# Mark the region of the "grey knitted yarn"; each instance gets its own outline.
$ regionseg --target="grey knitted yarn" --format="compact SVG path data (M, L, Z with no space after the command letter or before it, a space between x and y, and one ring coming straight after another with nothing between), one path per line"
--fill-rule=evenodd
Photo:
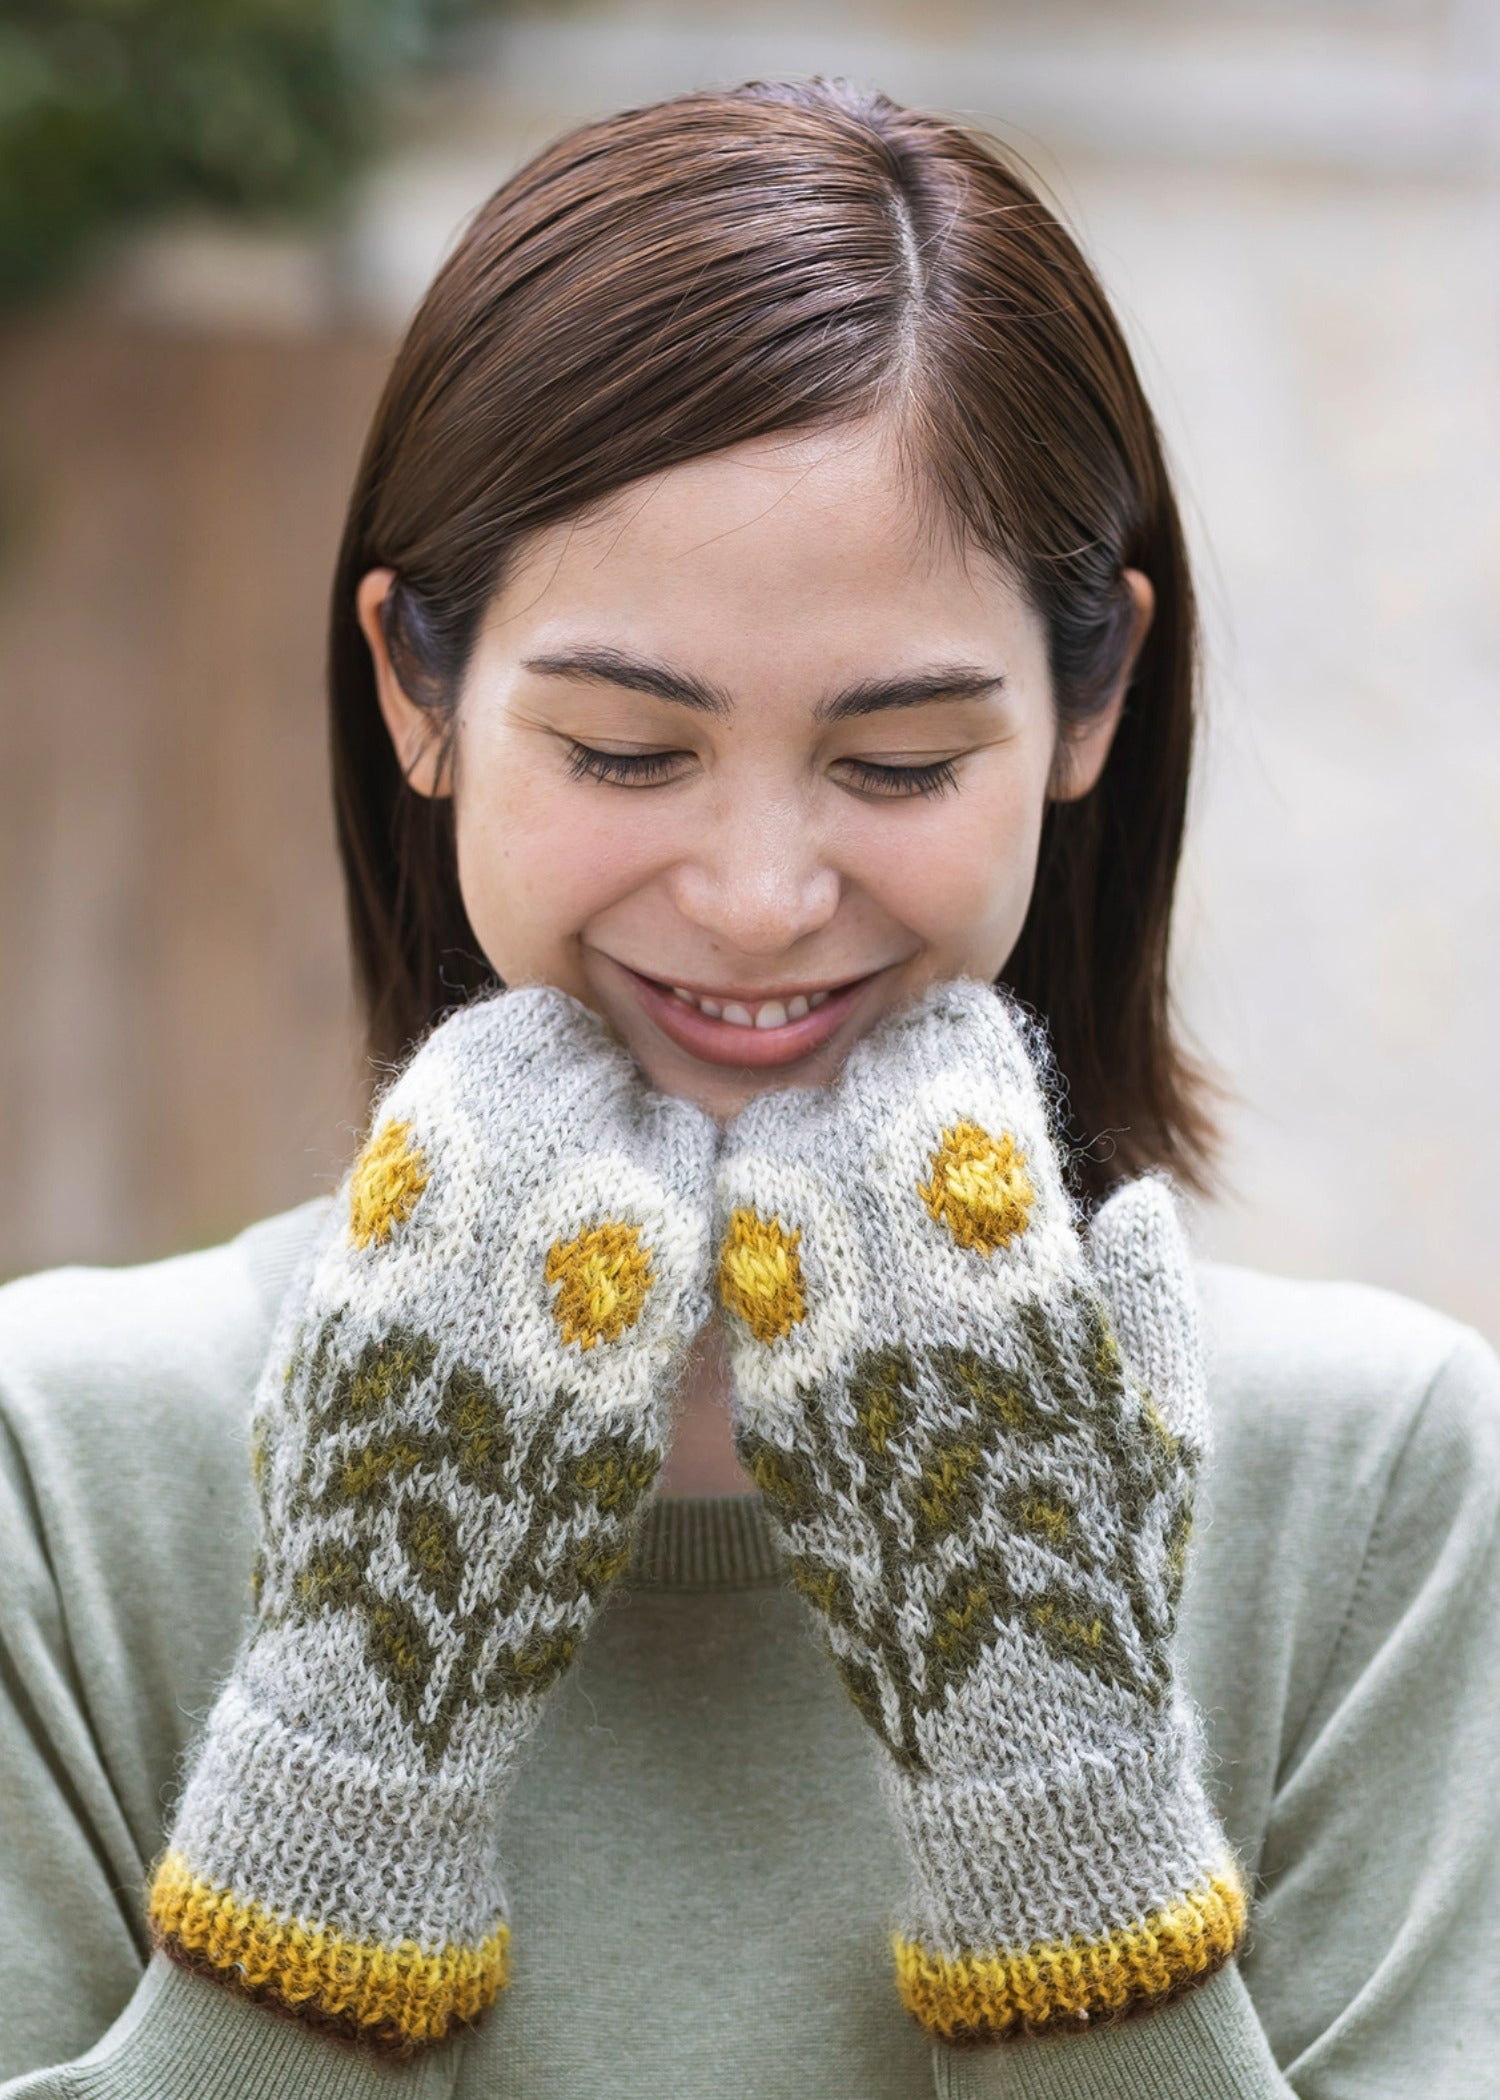
M1205 1421L1193 1288L1185 1244L1165 1182L1152 1178L1123 1189L1099 1215L1094 1273L1074 1226L1037 1070L1045 1049L1024 1018L988 985L943 985L857 1045L833 1088L760 1095L731 1126L718 1174L719 1286L732 1342L738 1450L765 1495L796 1583L815 1610L847 1690L888 1753L884 1778L914 1866L910 1911L892 1942L906 2005L931 2032L956 2041L1055 2031L1159 2004L1228 1960L1244 1930L1244 1888L1198 1778L1198 1727L1174 1674L1172 1640Z
M681 1353L706 1316L714 1125L694 1108L646 1092L630 1060L588 1012L558 991L506 991L447 1018L385 1094L316 1257L292 1291L258 1389L252 1442L262 1514L254 1627L212 1712L152 1886L152 1923L169 1953L238 1988L378 2047L408 2051L477 2016L506 1980L508 1936L495 1826L518 1753L631 1546L634 1517L662 1464Z

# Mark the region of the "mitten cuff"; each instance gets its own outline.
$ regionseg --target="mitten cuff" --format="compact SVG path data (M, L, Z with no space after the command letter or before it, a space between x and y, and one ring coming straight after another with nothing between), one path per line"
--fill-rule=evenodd
M1246 1895L1238 1864L1186 1759L1165 1745L1115 1759L1075 1759L1067 1769L1037 1769L997 1782L950 1784L892 1774L897 1809L916 1872L911 1911L892 1942L902 2000L924 2029L949 2041L976 2041L1077 2028L1158 2006L1205 1979L1233 1956L1245 1931Z
M173 1961L230 1987L238 1994L296 2016L309 2025L394 2055L407 2055L445 2039L456 2026L476 2021L508 1981L510 1931L502 1918L478 1944L364 1941L305 1918L278 1912L195 1873L188 1856L174 1849L163 1856L153 1878L149 1907L155 1942Z
M264 1711L233 1678L220 1697L152 1884L148 1911L157 1942L175 1961L323 2028L401 2054L442 2040L454 2025L476 2019L506 1982L509 1936L494 1853L494 1821L503 1786L493 1766L485 1784L472 1771L432 1775L347 1752Z

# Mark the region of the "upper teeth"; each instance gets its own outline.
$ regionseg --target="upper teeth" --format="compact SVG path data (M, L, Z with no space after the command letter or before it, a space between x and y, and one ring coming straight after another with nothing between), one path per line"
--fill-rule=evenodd
M721 1003L707 997L696 995L681 987L673 987L674 996L708 1016L739 1027L766 1029L777 1028L804 1017L809 1011L822 1005L830 995L826 989L807 995L796 995L785 1001L772 999L750 1006L737 1002Z

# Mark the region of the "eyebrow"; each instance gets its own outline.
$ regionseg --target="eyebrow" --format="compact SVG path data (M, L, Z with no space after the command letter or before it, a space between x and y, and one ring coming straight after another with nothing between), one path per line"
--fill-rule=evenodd
M983 697L1004 687L1004 675L965 664L936 666L892 679L865 682L852 686L818 704L815 714L819 721L840 721L906 707Z
M527 659L523 668L529 672L611 685L643 693L704 712L721 715L732 713L733 703L726 693L707 682L659 664L642 661L610 647L598 646Z
M733 712L733 701L722 688L671 667L644 661L612 648L599 645L526 659L527 672L617 686L718 716ZM860 682L820 701L815 710L815 720L835 722L902 708L983 697L1004 687L1004 675L965 663L938 665L891 679Z

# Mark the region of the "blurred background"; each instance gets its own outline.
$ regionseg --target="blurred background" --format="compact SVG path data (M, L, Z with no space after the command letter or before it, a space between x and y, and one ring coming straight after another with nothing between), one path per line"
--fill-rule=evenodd
M1408 1291L1500 1335L1500 1141L1495 1134L1500 922L1500 13L1493 0L958 0L522 7L453 0L8 0L0 14L0 1071L0 1275L70 1260L130 1261L209 1242L333 1184L354 1139L360 1067L327 802L320 670L325 593L344 499L378 385L401 326L463 219L532 147L581 116L748 74L836 72L983 123L1028 159L1087 245L1123 314L1168 439L1194 535L1208 624L1207 722L1179 930L1178 979L1189 1030L1231 1086L1225 1192L1199 1219L1207 1251L1289 1274L1356 1277Z

